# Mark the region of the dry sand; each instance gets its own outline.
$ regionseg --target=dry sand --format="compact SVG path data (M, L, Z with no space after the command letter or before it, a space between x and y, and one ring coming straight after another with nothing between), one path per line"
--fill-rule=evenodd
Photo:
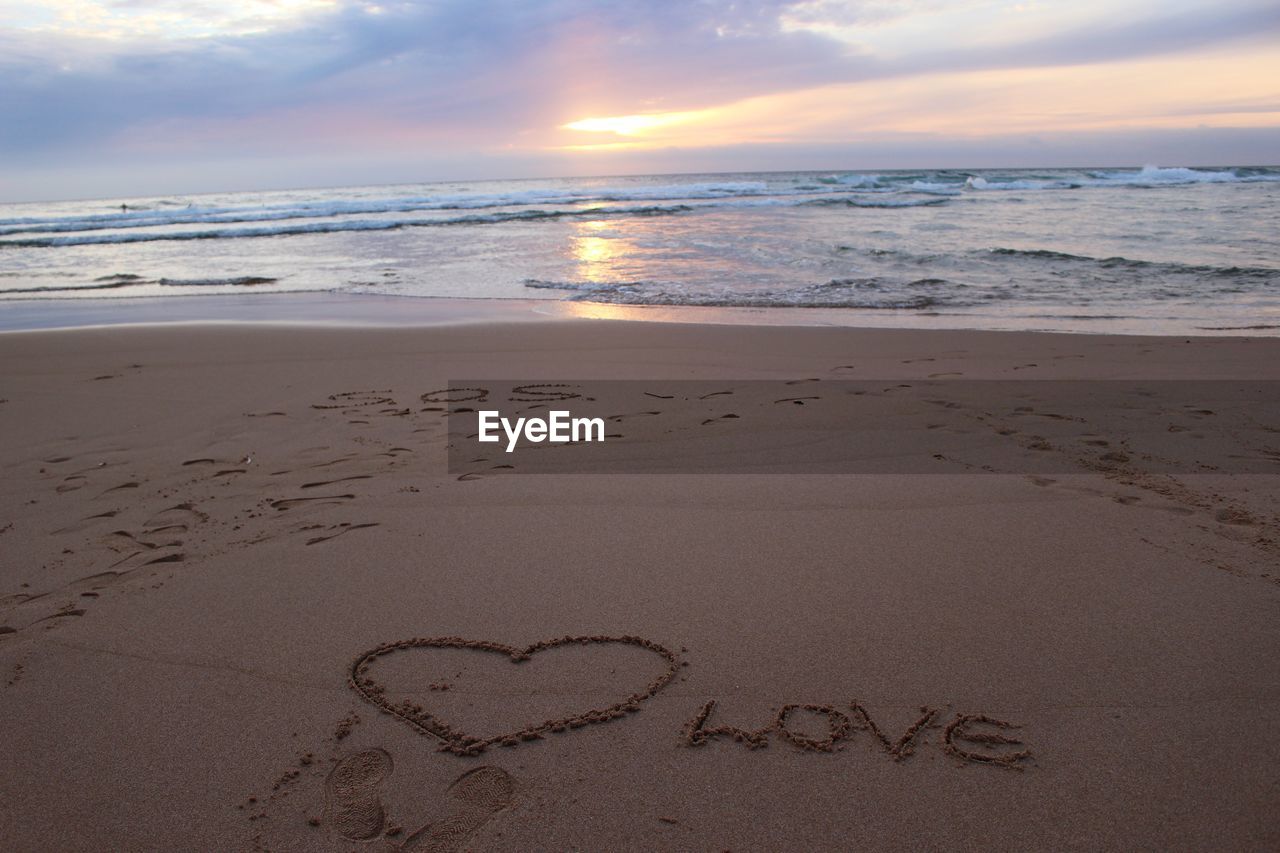
M686 380L806 380L802 397L819 399L834 379L1018 378L1280 379L1280 341L682 325L584 320L376 330L203 326L0 334L0 721L0 847L13 850L672 849L1275 849L1280 846L1280 422L1231 420L1192 403L1151 413L1155 431L1241 449L1258 474L1153 475L1094 464L1103 447L1141 453L1102 423L1061 412L1046 448L1061 474L828 475L511 475L497 452L461 476L446 469L447 415L420 398L458 378L553 381L605 379ZM995 433L1023 455L1038 412L980 411L948 412L947 431ZM655 455L698 468L701 453L647 425ZM649 407L675 419L690 405L674 396ZM754 435L745 407L726 436Z

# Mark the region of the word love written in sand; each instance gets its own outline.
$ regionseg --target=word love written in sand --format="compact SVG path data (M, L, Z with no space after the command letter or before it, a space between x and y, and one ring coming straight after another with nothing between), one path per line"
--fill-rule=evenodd
M640 705L668 685L684 665L675 653L659 644L638 636L570 636L537 642L522 648L494 642L453 637L415 638L386 643L359 655L350 667L351 688L378 709L441 741L441 750L464 756L476 755L493 745L511 746L590 725L608 722L639 711ZM479 734L463 731L410 697L394 703L388 696L389 688L370 674L375 662L393 655L424 654L442 650L467 650L500 656L516 666L525 663L540 652L575 646L631 647L652 654L662 665L662 671L643 688L620 696L613 703L552 717L499 734ZM915 721L896 739L885 733L862 704L785 704L768 725L751 731L710 721L717 704L713 699L705 703L682 730L683 743L697 748L717 739L731 739L753 750L767 746L771 738L781 739L803 750L833 752L859 731L869 732L882 749L896 761L906 760L931 730L941 730L941 749L958 759L1019 770L1032 754L1012 733L1016 725L984 714L957 714L944 725L940 710L922 706ZM430 684L431 691L449 689L444 680ZM812 733L815 723L821 734Z

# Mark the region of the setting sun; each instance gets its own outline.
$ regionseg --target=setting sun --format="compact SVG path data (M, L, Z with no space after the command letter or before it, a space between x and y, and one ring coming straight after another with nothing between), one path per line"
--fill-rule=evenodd
M703 111L688 111L681 112L641 114L607 117L590 117L562 125L562 129L591 132L612 133L623 136L638 136L655 129L688 122L698 117Z

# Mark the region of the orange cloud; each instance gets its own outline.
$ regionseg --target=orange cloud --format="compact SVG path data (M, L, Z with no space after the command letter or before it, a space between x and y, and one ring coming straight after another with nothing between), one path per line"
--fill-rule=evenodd
M828 86L746 99L708 109L579 119L560 126L545 147L561 150L597 151L791 142L836 143L906 134L935 134L955 137L1144 128L1280 126L1280 54L1260 47L1252 50L1217 51L1168 58L1049 68L1022 68L925 75Z

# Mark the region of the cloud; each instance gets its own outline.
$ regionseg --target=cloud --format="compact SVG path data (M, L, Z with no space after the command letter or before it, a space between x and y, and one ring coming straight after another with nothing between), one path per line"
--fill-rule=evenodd
M117 38L167 38L260 32L297 20L312 12L333 7L339 0L0 0L0 12L12 28L72 35Z
M911 51L877 52L875 34L895 25L924 27L932 15L1005 14L994 4L935 0L911 3L759 0L545 0L448 0L363 2L300 3L289 16L263 16L261 3L237 3L223 30L198 37L146 24L146 38L122 36L118 25L109 38L46 27L0 29L0 152L12 162L91 158L110 148L132 149L178 157L214 147L248 155L315 152L330 147L363 145L368 151L416 145L440 150L535 145L558 125L581 118L704 109L750 98L846 83L952 72L1104 63L1205 48L1243 38L1273 38L1280 29L1280 10L1272 4L1163 4L1147 17L1121 19L1100 3L1082 4L1099 12L1063 32L1021 29L1018 36L970 47L952 29L942 28ZM150 23L200 11L194 0L130 0L110 6Z

